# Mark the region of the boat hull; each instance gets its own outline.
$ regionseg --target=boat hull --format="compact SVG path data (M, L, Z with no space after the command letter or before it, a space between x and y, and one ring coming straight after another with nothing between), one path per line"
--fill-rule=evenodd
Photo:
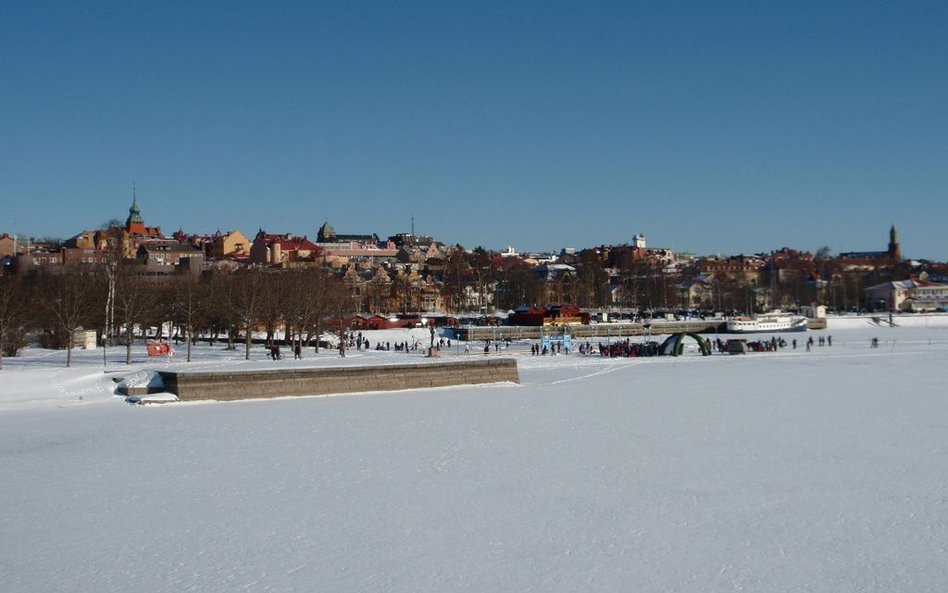
M756 333L771 333L804 332L807 330L807 323L805 318L784 316L785 317L761 318L739 318L728 320L725 326L725 333L747 334Z

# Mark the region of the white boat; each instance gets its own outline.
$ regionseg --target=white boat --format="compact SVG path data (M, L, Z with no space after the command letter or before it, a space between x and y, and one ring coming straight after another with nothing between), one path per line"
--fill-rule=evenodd
M807 320L803 316L777 312L748 317L744 316L729 318L726 323L726 333L762 333L807 331Z

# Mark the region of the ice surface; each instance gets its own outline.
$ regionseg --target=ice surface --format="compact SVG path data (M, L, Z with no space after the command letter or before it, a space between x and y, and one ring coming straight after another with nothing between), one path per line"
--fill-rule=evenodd
M943 318L918 318L889 329L865 319L834 321L829 330L791 337L833 335L833 346L733 356L607 360L575 356L531 357L525 345L506 352L520 363L522 385L484 386L375 394L202 404L124 405L112 380L159 367L189 368L182 360L149 362L141 351L131 367L120 364L121 352L103 369L101 352L79 352L75 368L63 369L64 353L32 350L4 362L0 384L0 592L327 591L683 591L945 591L948 587L948 399L940 373L948 361L948 327ZM219 347L196 349L194 367L230 368L419 362L423 354L351 352L343 362L335 352L307 353L303 361L269 361L260 347L249 363ZM466 357L461 346L442 357Z

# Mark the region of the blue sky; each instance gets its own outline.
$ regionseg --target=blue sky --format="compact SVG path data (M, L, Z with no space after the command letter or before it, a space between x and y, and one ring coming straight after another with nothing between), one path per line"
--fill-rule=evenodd
M452 243L539 250L628 242L639 232L653 245L700 253L749 253L789 247L842 251L884 249L890 224L897 224L906 256L948 260L948 34L948 4L941 2L473 2L87 3L38 1L0 4L0 232L65 237L127 215L134 181L145 221L167 231L212 232L219 228L313 235L326 219L340 232L392 234L411 228Z

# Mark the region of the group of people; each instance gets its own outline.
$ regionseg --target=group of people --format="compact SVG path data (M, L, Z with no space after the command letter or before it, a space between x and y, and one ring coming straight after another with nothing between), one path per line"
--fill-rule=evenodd
M787 347L787 341L782 337L772 337L768 340L747 341L747 346L750 351L759 352L774 352ZM816 339L812 335L803 343L808 352L813 346L817 344L821 347L826 346L832 346L832 336L820 336ZM713 342L715 350L719 352L728 352L727 342L719 338ZM797 349L798 345L798 340L794 337L790 343L793 350Z
M269 347L269 352L268 356L273 360L279 360L283 358L280 347L279 345L274 344ZM302 349L301 344L297 343L293 345L294 359L302 359Z
M818 338L818 342L815 342L813 337L811 335L806 342L806 350L809 352L814 345L818 343L819 347L827 346L832 347L832 336L821 336ZM796 347L796 340L794 340L793 344L794 350Z
M486 354L490 353L491 349L499 353L503 347L503 349L509 348L511 341L509 338L501 338L497 339L486 339L483 351ZM469 353L469 348L465 345L465 352Z
M634 343L628 337L624 340L606 343L598 342L598 349L588 341L579 343L578 354L585 356L596 354L607 358L655 356L660 354L660 344L654 341ZM748 341L747 346L750 351L761 352L773 352L787 347L789 343L782 337L772 337L769 339ZM548 344L531 343L531 356L570 354L570 347L559 341L554 341ZM393 342L387 341L379 341L373 350L379 351L414 352L424 345L419 339L413 343L406 341ZM360 333L343 340L340 345L367 351L372 349L369 340ZM498 352L509 347L511 342L508 337L495 340L486 339L483 351L486 355L492 350ZM832 346L832 336L809 337L803 344L808 352L814 346ZM707 347L723 353L728 351L727 341L717 338L713 342L707 338ZM269 346L268 356L273 360L283 359L280 346L274 344ZM443 337L433 343L438 352L444 347L451 348L451 340ZM302 359L301 345L297 343L293 345L294 359ZM871 348L878 348L878 338L872 338ZM798 348L798 342L795 337L790 344L793 349ZM470 345L465 343L464 352L470 353Z
M535 356L557 355L560 354L569 354L569 346L564 344L563 342L553 342L548 345L545 344L531 343L531 354Z
M660 352L660 344L654 341L644 342L633 342L627 338L623 341L613 342L605 344L598 343L600 356L611 358L630 357L644 357L657 356Z

